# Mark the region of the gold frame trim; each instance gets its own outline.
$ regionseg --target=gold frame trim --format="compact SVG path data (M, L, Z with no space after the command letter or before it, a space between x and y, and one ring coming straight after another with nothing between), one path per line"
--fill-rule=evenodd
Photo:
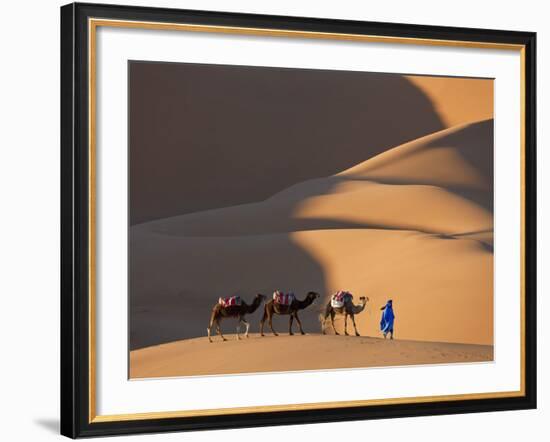
M525 108L526 104L525 83L525 45L450 40L318 32L187 24L88 18L89 114L89 233L89 368L89 408L88 419L90 423L223 415L302 410L317 410L331 408L356 407L396 404L408 404L432 402L519 397L525 396L525 178ZM520 127L521 207L520 274L521 280L520 299L520 391L514 391L396 398L276 405L211 409L103 415L96 415L96 322L96 287L95 283L96 267L96 118L96 31L99 26L108 27L197 32L262 36L268 36L398 44L410 44L428 46L461 47L520 51L520 82L521 96Z

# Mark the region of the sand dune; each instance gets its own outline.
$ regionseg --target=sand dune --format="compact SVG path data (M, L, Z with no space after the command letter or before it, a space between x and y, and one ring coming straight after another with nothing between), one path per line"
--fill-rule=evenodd
M135 226L134 230L152 231L167 235L200 236L239 236L333 228L381 228L415 230L436 233L459 234L492 230L492 119L445 130L389 150L336 175L307 181L293 186L262 202L206 211L177 217L167 218Z
M385 182L426 184L459 187L483 190L491 190L493 185L492 181L493 171L493 119L480 121L456 126L425 136L391 149L335 175L346 178L379 180Z
M195 237L221 237L255 235L318 229L341 228L368 228L414 230L436 233L462 233L491 229L492 217L489 211L465 198L438 186L382 184L370 181L334 180L328 194L324 192L331 180L317 180L310 195L302 200L282 199L215 210L155 221L134 227L135 231L151 231L165 235ZM458 219L456 213L462 214Z
M132 62L130 66L130 172L131 224L218 207L225 207L261 200L289 186L315 177L328 176L402 143L445 128L428 95L403 75L362 72L175 63L154 63ZM470 84L490 81L473 79ZM188 160L192 151L193 161Z
M130 160L130 223L134 224L161 218L262 200L293 184L334 174L400 144L440 130L468 122L493 118L493 81L489 79L458 78L343 71L168 63L131 62L129 66L130 82L129 98L131 155ZM188 160L192 151L193 161Z
M371 300L366 311L357 317L359 331L370 336L378 336L379 309L390 296L395 302L398 334L401 338L491 344L492 340L492 253L478 241L467 239L449 239L436 235L413 232L363 229L330 229L281 234L224 238L132 237L133 245L145 247L148 251L132 263L131 344L136 348L189 337L204 336L211 308L218 296L239 293L248 301L257 293L271 294L275 289L294 290L300 298L310 289L326 295L341 289L349 290L357 296L366 295ZM320 302L299 314L307 332L321 331L317 316L325 304ZM288 317L277 317L275 323L277 331L288 331ZM253 331L257 331L261 310L249 316ZM237 323L233 320L228 320L222 324L224 331L233 332Z
M307 332L320 331L318 315L330 294L341 288L371 298L367 310L356 318L360 332L369 336L378 336L379 307L390 297L395 303L397 336L405 339L483 344L493 344L493 325L492 180L490 166L492 155L492 121L485 121L445 130L395 148L333 176L297 184L261 202L173 217L133 226L130 233L131 263L130 347L134 349L192 337L204 336L211 307L218 297L238 293L248 300L258 293L271 294L275 289L292 290L301 297L311 289L323 294L323 301L300 314ZM288 317L276 318L275 325L279 331L287 331ZM261 310L250 316L253 331L257 331ZM227 321L223 326L225 331L233 331L236 323Z
M473 121L488 119L493 117L494 99L494 81L486 79L473 80L469 78L453 78L450 82L448 77L418 76L404 76L429 98L434 108L446 127L451 127Z
M492 217L490 212L480 205L474 204L468 199L440 187L423 185L396 185L382 184L369 181L360 182L347 180L335 183L329 194L320 193L329 180L323 180L314 194L300 201L278 200L227 208L156 221L133 227L132 231L148 231L171 236L202 237L225 237L282 233L306 230L346 228L365 228L411 230L434 233L462 234L492 229Z
M486 344L491 344L493 340L492 311L493 307L492 252L483 244L477 241L451 239L435 235L406 232L332 230L326 231L306 232L302 235L294 234L296 242L318 260L325 270L325 284L330 294L341 288L351 291L357 298L362 295L370 297L366 312L361 313L356 319L360 333L370 336L379 336L379 321L380 309L387 299L393 299L399 336L408 339ZM336 327L342 332L344 322L340 319Z
M130 355L130 378L243 373L253 373L271 371L284 371L412 365L417 364L434 364L456 362L474 362L489 361L493 359L493 347L489 346L396 340L392 341L374 338L317 335L266 337L262 338L257 335L251 335L249 339L235 340L235 335L228 335L229 341L209 343L205 337L175 342L134 351Z

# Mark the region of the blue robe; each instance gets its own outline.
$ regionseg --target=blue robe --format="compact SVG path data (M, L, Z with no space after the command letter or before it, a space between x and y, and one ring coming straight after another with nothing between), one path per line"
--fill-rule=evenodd
M393 328L394 320L395 316L393 312L392 304L387 303L383 311L380 324L380 328L383 333L393 332Z

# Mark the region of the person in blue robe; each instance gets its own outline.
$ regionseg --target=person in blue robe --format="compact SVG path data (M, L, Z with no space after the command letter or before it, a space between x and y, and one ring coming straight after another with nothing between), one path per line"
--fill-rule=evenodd
M395 316L393 310L392 301L391 299L387 301L386 305L381 308L382 312L382 315L380 324L380 328L382 332L385 339L386 339L388 333L390 333L390 339L393 339L394 323Z

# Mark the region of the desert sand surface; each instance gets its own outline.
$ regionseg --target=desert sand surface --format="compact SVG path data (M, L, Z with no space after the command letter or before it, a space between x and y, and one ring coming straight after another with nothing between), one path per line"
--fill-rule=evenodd
M227 104L200 107L220 91L197 87L169 99L177 117L133 113L132 150L132 206L130 234L130 377L148 377L484 361L493 359L493 84L492 80L412 76L362 75L325 72L306 81L286 70L263 72L191 68L206 84L234 91L242 108ZM270 297L275 290L293 291L300 300L311 290L322 296L299 314L307 335L257 338L263 307L247 315L252 335L247 341L235 341L236 319L223 320L222 331L233 340L209 344L205 336L211 312L219 296L239 295L249 304L258 292ZM331 326L322 337L320 317L331 295L340 289L352 292L356 304L362 295L370 298L364 310L355 316L360 337L335 336ZM389 298L393 300L397 341L382 341L379 329L380 309ZM173 89L185 70L174 65L167 67L167 81L159 87ZM139 100L147 98L157 110L156 97L168 95L137 90L132 101L140 109L147 109ZM287 95L278 95L277 88L283 84L297 97L296 106L286 107ZM279 333L288 334L288 316L274 316L274 327ZM199 152L196 163L185 161L187 143ZM142 65L138 77L145 83L155 71ZM187 99L199 103L188 116L184 107ZM164 142L166 155L157 158L156 141ZM271 103L260 111L254 105L260 96ZM337 315L334 327L342 334L344 320ZM204 127L204 121L220 122L216 128ZM342 112L324 112L334 106ZM350 319L347 331L354 333Z
M236 335L227 334L227 342L222 342L218 336L213 343L209 343L207 338L194 338L151 347L131 352L130 377L135 378L227 374L327 369L414 365L419 364L464 363L490 361L494 358L492 346L399 340L386 340L378 338L311 334L290 336L286 335L260 337L258 334L253 334L247 339L236 340Z
M320 332L319 315L331 294L339 290L348 290L356 296L369 296L366 310L356 317L361 333L378 337L379 310L388 298L393 299L398 333L404 339L489 345L493 343L492 136L492 119L453 127L396 147L329 177L314 179L292 186L261 202L167 218L132 226L130 234L131 266L130 344L132 350L187 338L204 336L212 307L220 296L239 294L249 303L258 292L270 296L276 289L295 292L301 300L310 289L320 293L323 299L300 313L306 332ZM249 316L253 332L258 330L261 309ZM288 316L275 319L277 330L287 330ZM235 324L227 320L224 331L234 331Z

